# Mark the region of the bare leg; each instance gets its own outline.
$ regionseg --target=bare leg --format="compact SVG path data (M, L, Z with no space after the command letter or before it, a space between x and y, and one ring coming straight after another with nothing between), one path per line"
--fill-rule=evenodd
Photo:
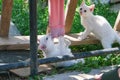
M61 54L62 54L66 53L63 51L65 51L65 47L64 36L60 36L59 38L58 36L59 44L59 48L61 52Z

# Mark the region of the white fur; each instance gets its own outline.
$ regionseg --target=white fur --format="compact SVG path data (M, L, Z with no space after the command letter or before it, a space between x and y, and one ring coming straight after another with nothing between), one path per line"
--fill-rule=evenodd
M69 45L72 43L68 40L64 39L64 37L60 37L59 39L59 43L58 44L54 44L54 43L50 35L46 35L42 37L41 36L39 43L38 49L42 50L44 55L44 58L55 57L59 57L65 55L73 56L70 49L69 50ZM78 60L74 60L59 62L55 63L52 65L59 67L65 67L73 65L79 62L85 63L84 62L84 60L82 59L76 59Z
M116 32L117 31L114 31L109 23L104 17L97 15L93 15L93 13L91 12L93 12L95 5L88 6L83 2L80 7L81 8L83 9L81 10L80 11L81 19L81 23L85 29L85 30L79 37L80 40L82 40L86 38L91 32L95 35L96 38L100 40L103 46L103 48L111 48L113 43L116 41L120 44L120 38ZM84 12L84 10L87 10L87 12ZM91 11L89 10L93 10Z

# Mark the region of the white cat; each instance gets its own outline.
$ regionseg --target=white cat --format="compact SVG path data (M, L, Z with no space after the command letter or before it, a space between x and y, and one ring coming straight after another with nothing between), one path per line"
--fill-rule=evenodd
M69 50L69 45L72 43L68 40L64 40L64 42L59 42L58 44L54 44L53 40L50 35L46 35L42 37L41 37L39 41L39 44L38 49L42 50L43 52L44 58L54 57L66 55L73 56L70 49ZM85 63L84 62L84 60L82 59L76 59L78 60L74 60L59 62L52 64L57 67L65 67L73 65L79 62ZM62 44L62 46L60 49L60 45ZM61 53L62 52L64 53Z
M91 32L95 35L95 37L101 41L103 48L111 48L113 43L116 41L117 42L120 44L120 38L117 33L118 32L114 31L109 23L104 17L97 15L93 15L93 13L95 6L94 4L89 6L86 5L84 1L83 1L81 5L80 4L80 8L79 12L81 17L81 23L85 29L85 31L77 38L81 40L82 40L86 38Z

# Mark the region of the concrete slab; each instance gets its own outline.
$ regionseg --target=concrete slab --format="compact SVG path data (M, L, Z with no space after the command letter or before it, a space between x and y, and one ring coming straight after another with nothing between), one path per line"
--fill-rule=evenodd
M95 69L91 70L92 71L87 74L76 71L70 72L59 74L54 75L50 76L47 76L42 79L45 80L95 80L93 79L96 74L98 74L109 71L115 68L115 66L112 66L108 67L103 67L99 69Z

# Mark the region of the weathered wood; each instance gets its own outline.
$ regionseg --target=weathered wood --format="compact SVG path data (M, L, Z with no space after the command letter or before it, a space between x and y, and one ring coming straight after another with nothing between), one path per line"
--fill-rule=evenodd
M7 37L9 33L9 29L11 16L12 10L13 0L2 0L3 5L2 3L2 10L1 21L0 25L1 23L0 28L0 36L3 37Z
M114 28L116 31L120 31L120 10L117 17L114 27Z
M90 44L95 44L100 43L100 41L96 39L93 35L90 35L85 39L81 41L78 39L79 34L75 33L77 34L73 34L65 35L65 39L66 38L71 41L71 46L76 45Z
M27 36L12 36L8 38L1 38L0 36L0 50L9 50L24 49L29 49L30 47L30 39L29 38L31 37ZM68 34L70 35L65 35L65 38L69 39L71 42L72 43L71 46L74 45L90 44L95 44L100 42L93 36L92 35L90 36L86 39L81 41L78 39L77 39L79 35L80 34ZM43 36L44 35L40 35L39 34L38 39ZM55 40L55 44L56 43L59 41Z
M27 67L25 68L13 69L9 71L20 77L26 77L30 76L30 67ZM44 64L45 65L39 65L38 70L39 73L51 70L52 68L52 66Z
M12 36L8 38L4 38L0 37L0 50L11 50L24 49L28 49L30 45L29 46L30 43L29 36Z
M30 47L30 39L29 38L31 37L27 36L12 36L8 38L1 38L0 36L0 50L15 50L20 49L18 50L23 49L29 49ZM76 45L91 44L96 44L100 43L100 41L96 39L93 35L89 35L86 39L81 41L78 39L79 33L75 33L77 34L73 34L65 35L64 37L69 40L71 41L71 46ZM37 39L41 39L39 38L45 35L43 35L39 35L38 34ZM59 40L55 40L55 43L59 42L57 41ZM120 35L120 32L117 33Z
M75 12L77 5L77 1L79 0L68 0L66 8L65 17L65 33L68 34L70 32L72 24L74 17Z
M50 33L50 28L51 27L47 26L46 34Z

